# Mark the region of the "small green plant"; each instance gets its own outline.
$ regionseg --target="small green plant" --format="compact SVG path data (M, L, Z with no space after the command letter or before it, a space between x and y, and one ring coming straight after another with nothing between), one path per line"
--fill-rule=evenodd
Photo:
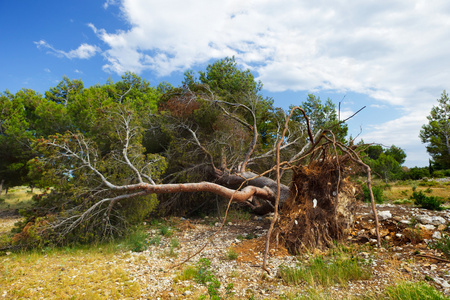
M432 196L427 196L421 191L417 192L413 192L413 194L410 199L414 199L414 204L426 209L439 211L443 210L442 204L442 200L438 197Z
M247 240L253 239L259 237L255 234L253 233L249 233L244 236L241 234L239 234L236 238L240 240L248 239Z
M210 260L205 258L201 258L197 264L198 271L195 277L196 281L201 284L207 286L209 296L213 300L219 300L220 296L219 289L221 285L217 278L210 270L211 262Z
M428 188L424 190L424 192L429 194L432 193L432 190L429 186Z
M413 192L416 191L417 187L415 184L413 187L412 185L412 190Z
M174 248L178 248L180 245L179 241L177 240L179 239L173 238L172 238L170 242L171 247Z
M226 293L226 298L229 298L233 297L234 293L234 285L233 283L229 283L226 287L225 289Z
M229 260L236 260L238 258L238 254L234 249L230 249L226 254L226 258Z
M428 299L441 299L443 300L448 298L438 291L432 286L424 282L401 282L395 285L387 287L383 295L383 299L402 300Z
M0 204L6 203L4 202L7 201L3 198L0 198Z
M153 245L159 246L160 245L161 237L159 236L155 236L151 238L148 242L148 244Z
M170 227L165 225L161 225L160 229L160 233L162 236L169 237L173 235L173 232Z
M127 242L130 246L131 250L135 252L141 252L147 250L148 246L148 242L147 240L149 235L148 234L145 230L145 229L139 227L127 237Z
M413 216L412 216L409 221L409 225L411 228L415 228L418 223L419 225L419 220Z
M375 202L380 204L384 202L385 199L384 192L383 188L374 186L372 187L372 191L374 198ZM363 201L368 202L372 201L371 200L369 188L368 189L367 185L363 185L362 187L363 195Z
M174 278L175 282L187 280L190 280L194 278L198 272L198 269L195 267L191 265L188 265Z
M308 264L302 264L297 267L292 267L280 266L280 274L282 279L288 284L299 284L302 282L306 282L311 285L320 285L326 287L336 284L345 285L352 280L363 280L371 278L371 272L368 264L364 261L355 257L349 258L335 256L328 260L323 257L319 256L314 258Z
M432 249L440 250L445 256L449 258L450 256L450 238L448 235L444 234L441 240L436 240L429 243L428 246Z
M407 196L408 194L409 193L405 190L402 190L401 193L402 195Z

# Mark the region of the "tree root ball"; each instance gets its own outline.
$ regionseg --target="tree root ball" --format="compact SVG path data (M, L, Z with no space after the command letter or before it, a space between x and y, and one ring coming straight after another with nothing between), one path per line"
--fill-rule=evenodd
M307 166L298 166L294 168L293 177L290 189L291 193L289 198L283 206L280 215L277 231L280 240L291 254L295 255L306 249L320 249L332 247L338 241L347 237L354 225L357 201L355 196L356 186L346 178L351 171L350 167L342 158L338 161L333 159L314 161Z

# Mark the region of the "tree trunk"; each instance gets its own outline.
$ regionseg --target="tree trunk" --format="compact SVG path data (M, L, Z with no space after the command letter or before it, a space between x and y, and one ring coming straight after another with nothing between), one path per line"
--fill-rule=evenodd
M0 197L3 189L4 179L2 179L0 183Z
M244 172L242 173L232 174L216 173L217 178L216 182L222 185L232 188L237 188L246 181L247 181L244 186L252 186L260 188L269 188L275 196L277 192L277 185L276 181L270 178L262 176L260 178L256 173L250 172ZM262 198L257 195L256 196L257 199L253 198L249 200L247 203L252 209L255 214L263 215L274 211L275 198L268 199L266 198ZM281 184L280 191L280 207L289 198L290 192L289 187L285 185Z

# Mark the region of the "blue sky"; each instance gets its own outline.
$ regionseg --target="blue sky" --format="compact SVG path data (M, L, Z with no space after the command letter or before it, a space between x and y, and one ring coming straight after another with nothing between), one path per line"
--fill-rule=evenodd
M125 70L135 72L155 86L163 80L178 86L186 69L201 70L215 60L234 55L241 67L250 69L264 85L264 95L273 97L276 105L287 109L290 104L299 104L306 99L307 93L313 93L325 100L330 97L336 103L342 101L341 114L344 118L366 105L364 110L348 122L350 133L369 142L401 146L408 155L405 166L428 166L428 155L418 136L421 126L427 122L426 117L444 89L450 89L450 1L391 0L337 1L326 0L312 1L303 0L281 1L256 0L252 1L230 0L215 1L205 0L107 0L101 1L75 0L47 1L0 1L0 91L8 90L14 93L23 88L30 88L43 93L51 87L56 86L63 76L82 80L86 86L105 83L108 78L118 81Z

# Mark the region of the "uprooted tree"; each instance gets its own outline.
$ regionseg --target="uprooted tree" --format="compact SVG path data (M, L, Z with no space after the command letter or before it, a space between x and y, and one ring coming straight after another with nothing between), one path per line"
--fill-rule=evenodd
M182 206L186 193L200 192L218 195L231 202L238 202L248 206L256 213L262 214L275 211L270 233L278 221L274 232L292 253L299 252L302 248L331 246L333 240L344 238L353 225L354 206L356 189L347 177L362 167L368 171L370 185L370 170L359 158L355 149L332 132L341 132L343 123L338 120L334 108L320 117L326 119L320 127L311 127L308 111L297 106L288 116L282 110L273 108L271 99L263 98L258 94L258 84L238 91L225 88L242 75L232 62L230 68L237 76L224 76L227 80L216 80L214 67L197 82L190 75L182 88L168 88L159 103L159 109L143 115L125 96L133 92L133 83L116 95L120 101L112 101L96 110L95 126L97 130L89 136L79 131L53 135L35 140L34 147L41 154L31 161L30 173L41 173L41 184L54 187L44 194L36 197L36 206L26 214L27 218L15 238L16 245L77 242L85 242L122 235L133 222L139 223L158 203L156 195L171 194L170 199L159 199L166 210ZM182 192L183 197L171 197ZM160 149L152 153L147 149ZM300 113L291 119L294 112ZM277 214L280 206L280 219Z

